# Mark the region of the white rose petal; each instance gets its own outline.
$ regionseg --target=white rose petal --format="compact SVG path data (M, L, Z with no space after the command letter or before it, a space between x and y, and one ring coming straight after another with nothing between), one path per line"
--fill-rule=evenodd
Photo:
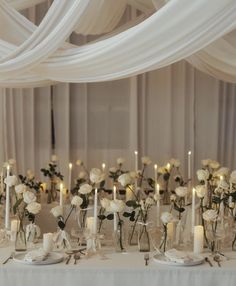
M117 168L115 167L111 167L110 169L109 167L109 172L114 173L118 172L117 171Z
M101 170L97 168L93 168L90 172L90 178L91 182L96 184L102 182L104 179L104 172L103 174Z
M170 164L171 165L177 168L180 166L180 161L177 159L171 158L169 162Z
M233 202L229 202L229 208L234 208L235 207L235 203Z
M54 217L58 218L58 217L63 215L63 207L61 206L57 206L53 208L52 208L50 212L52 213Z
M161 215L161 222L162 220L163 224L166 224L173 221L174 219L173 215L171 213L167 212L163 212Z
M27 175L28 179L33 179L34 178L34 174L31 170L27 170Z
M132 179L134 179L138 177L138 176L137 172L133 171L130 171L129 174Z
M71 201L71 205L78 207L83 203L83 199L79 196L75 195L75 197L74 195Z
M210 166L209 165L211 160L209 159L203 159L201 162L204 167Z
M28 204L26 208L27 209L29 213L36 214L38 214L41 209L41 204L40 204L36 202L31 202L33 203Z
M26 204L29 204L36 201L36 197L35 194L29 191L27 191L23 193L23 199Z
M205 196L207 193L207 188L203 185L197 185L195 188L197 197L201 198L205 197Z
M166 166L163 166L158 168L158 173L161 174L165 174L166 172Z
M224 190L228 190L229 188L229 184L224 180L219 180L218 187L219 188L223 189Z
M117 164L120 165L124 164L125 160L124 158L120 157L121 158L117 158Z
M4 179L4 183L10 187L15 186L17 183L17 177L14 175L10 176L9 176Z
M92 190L92 186L88 184L84 184L80 186L79 193L84 194L92 193L91 192Z
M175 193L180 197L185 197L186 196L188 192L188 188L186 187L179 186L181 187L177 187L175 190Z
M130 184L131 184L131 178L129 174L127 173L123 174L118 177L118 182L124 187L125 187Z
M102 198L100 202L101 204L101 205L104 209L109 210L110 204L111 201L109 199L105 198L103 198L103 200Z
M80 180L81 179L84 179L86 176L86 172L82 171L81 171L78 176Z
M216 220L218 216L217 211L212 209L208 210L203 213L203 218L204 220L213 222L216 221Z
M207 181L209 177L209 173L208 170L202 169L201 169L197 171L197 177L199 181Z
M224 177L228 176L229 172L229 168L223 167L221 167L221 168L213 173L214 178L215 177L218 177L223 176Z
M216 169L220 167L220 166L219 162L215 161L216 160L211 160L209 164L209 165L212 169Z
M58 159L57 155L52 155L51 157L51 161L55 163L55 161L56 163Z
M111 201L110 202L109 211L112 212L121 212L123 211L125 207L125 203L121 200L113 200Z
M150 158L146 156L142 157L141 160L142 164L146 165L150 165L152 162Z
M77 160L76 163L77 166L82 166L83 165L83 161L81 160Z
M154 205L155 201L154 202L153 198L149 197L147 197L145 201L145 203L147 206L152 205Z
M27 190L27 188L24 184L20 184L15 186L15 191L17 194L21 194Z

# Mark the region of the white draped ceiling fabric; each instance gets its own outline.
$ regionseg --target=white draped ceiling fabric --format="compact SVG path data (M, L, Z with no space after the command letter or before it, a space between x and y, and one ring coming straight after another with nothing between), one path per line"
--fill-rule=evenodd
M234 46L224 39L214 43L218 39L230 32L236 27L236 2L232 0L214 0L204 1L172 0L162 7L141 23L109 38L79 47L68 46L64 45L65 40L73 30L89 33L89 24L85 19L94 19L91 29L95 27L100 17L94 17L94 13L98 12L102 17L104 11L107 16L112 11L117 11L118 16L114 17L114 25L119 20L125 7L125 0L119 1L84 0L54 1L40 25L36 28L3 0L0 3L0 10L4 32L0 44L1 61L0 66L0 85L5 86L40 86L44 84L48 84L48 80L64 82L96 82L124 78L166 66L190 56L206 47L189 61L210 73L219 76L222 67L222 79L235 80L235 63L224 57L226 52L222 52L226 46L226 51L235 52ZM18 41L22 37L20 45L7 40L15 37L11 34L17 34ZM24 38L28 32L28 39ZM109 24L112 19L108 17ZM80 25L84 28L80 31Z
M36 26L18 11L37 5L47 5L46 0L0 0L0 87L27 87L46 86L38 89L1 89L0 95L0 125L1 143L0 162L14 156L17 160L19 170L24 173L29 167L37 171L48 161L51 151L50 98L48 85L57 82L73 82L82 84L59 84L54 87L54 100L56 131L56 150L63 163L80 157L91 167L98 166L98 162L106 161L110 166L118 155L127 157L132 168L132 152L138 147L140 154L153 156L159 163L171 156L178 156L185 164L186 152L189 148L193 151L195 168L204 156L217 159L231 167L236 163L234 138L236 134L233 122L236 117L234 110L236 105L235 86L221 82L197 71L184 61L174 64L184 58L198 69L219 79L236 83L236 39L234 30L236 26L236 0L199 0L195 1L183 0L60 0L48 1L51 5L42 21ZM115 30L117 26L124 22L127 4L140 11L132 13L128 23ZM80 35L100 35L95 41L88 41ZM71 44L67 41L73 30L72 38L77 39ZM66 164L61 164L62 172L66 174ZM229 134L225 134L225 126L230 126ZM153 72L135 76L148 71Z

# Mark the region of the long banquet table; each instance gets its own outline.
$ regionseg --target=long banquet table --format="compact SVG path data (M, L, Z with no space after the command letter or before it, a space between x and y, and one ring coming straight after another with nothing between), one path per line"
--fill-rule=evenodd
M114 286L112 285L123 286L140 286L146 285L151 286L169 286L173 285L184 286L193 286L198 285L205 286L220 286L224 285L231 286L236 286L236 253L231 252L226 254L232 259L222 262L221 268L214 262L212 267L205 263L198 266L184 267L160 265L152 259L152 252L150 255L150 261L147 267L144 263L144 254L138 252L116 253L110 250L105 250L105 256L98 255L88 258L84 257L78 261L77 265L73 265L73 258L67 266L64 259L62 263L47 265L26 265L11 260L6 264L1 264L12 251L11 246L0 250L0 285L3 286L36 286L41 285L74 286L83 285Z

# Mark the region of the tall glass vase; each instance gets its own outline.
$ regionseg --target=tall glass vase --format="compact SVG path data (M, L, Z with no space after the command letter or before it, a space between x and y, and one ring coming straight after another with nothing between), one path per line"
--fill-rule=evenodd
M138 238L138 247L140 252L149 252L150 250L150 239L149 232L147 228L147 224L140 224Z
M47 203L49 204L55 201L56 201L57 195L57 188L56 190L57 182L55 179L55 178L51 178L50 183L50 189L48 191Z
M114 233L114 243L115 251L118 252L123 252L125 251L124 242L125 241L124 236L123 221L119 220L117 227L117 229Z
M15 246L15 250L18 251L26 251L27 247L26 238L26 234L23 224L23 222L24 221L20 220L20 224L16 234Z

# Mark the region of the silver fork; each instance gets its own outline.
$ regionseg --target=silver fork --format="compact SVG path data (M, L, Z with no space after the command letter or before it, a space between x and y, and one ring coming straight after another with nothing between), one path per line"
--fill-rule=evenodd
M144 254L145 266L149 265L148 264L149 258L149 253L145 253L147 254Z
M15 252L12 252L10 255L2 264L6 264L10 259L13 259Z

